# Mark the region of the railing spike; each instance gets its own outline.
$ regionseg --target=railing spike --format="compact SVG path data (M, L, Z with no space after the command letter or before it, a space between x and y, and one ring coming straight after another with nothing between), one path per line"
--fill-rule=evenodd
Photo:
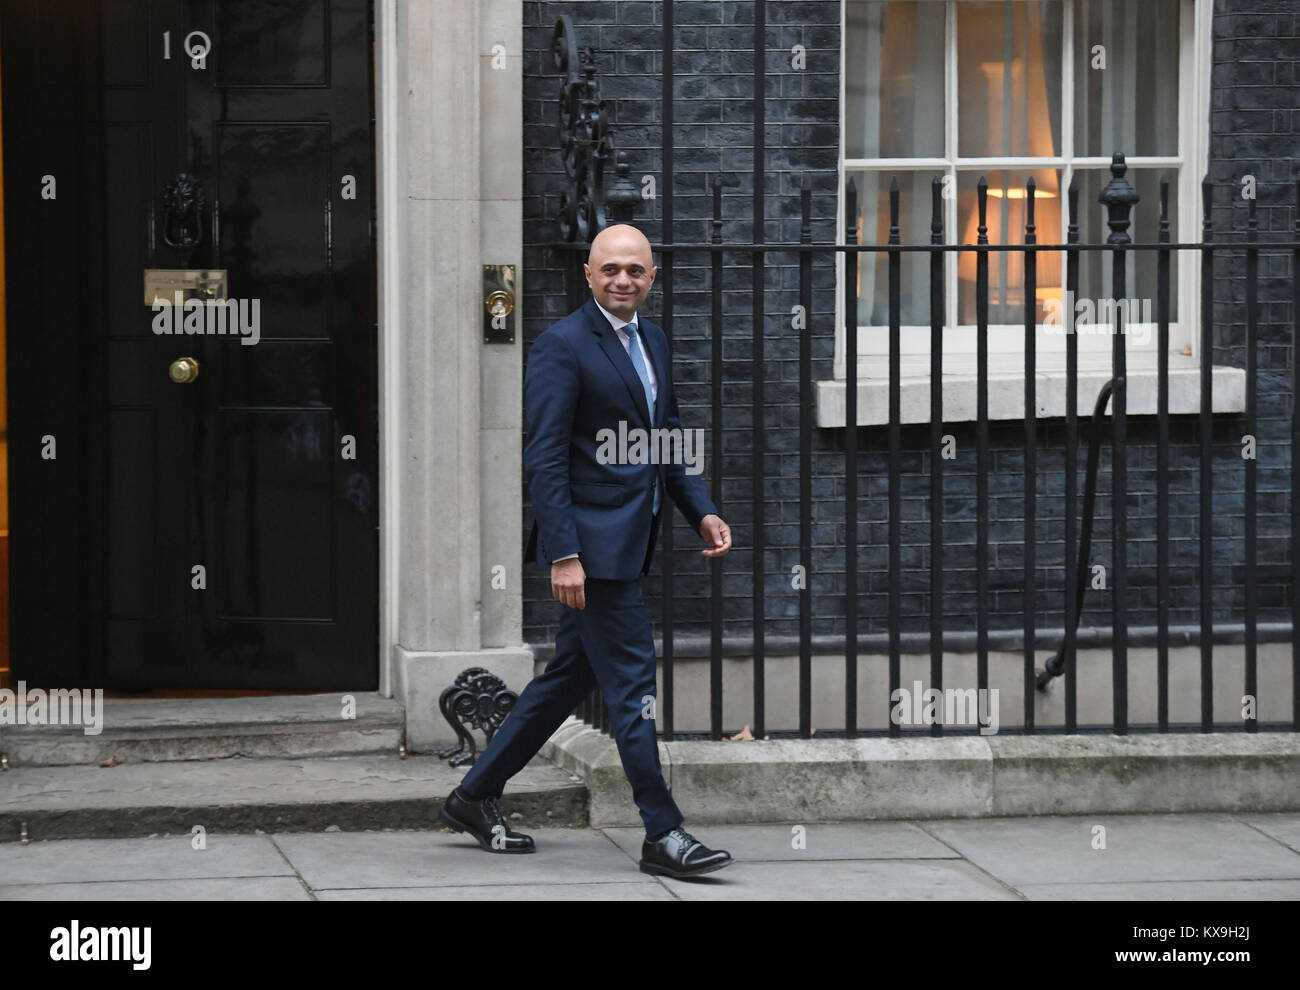
M932 183L932 217L931 221L932 243L940 243L943 229L942 216L942 184L939 176L934 176Z

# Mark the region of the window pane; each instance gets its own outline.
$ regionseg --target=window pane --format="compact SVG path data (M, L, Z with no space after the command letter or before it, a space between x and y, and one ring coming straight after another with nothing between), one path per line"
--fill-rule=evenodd
M944 47L945 11L943 2L852 2L846 4L845 109L845 156L851 158L903 157L942 157L944 153Z
M1061 152L1062 6L1059 0L1036 2L1009 0L1002 2L964 2L958 4L958 150L961 157L1054 156Z
M1031 174L1036 185L1034 201L1035 233L1038 243L1062 243L1060 173L1055 170L1007 170L988 172L987 233L990 244L1023 244L1027 217L1026 183ZM990 252L989 257L989 324L1024 325L1024 252ZM1044 322L1048 300L1062 300L1062 266L1060 252L1040 252L1036 258L1036 322ZM978 173L964 172L958 174L958 211L960 243L978 243ZM958 318L960 324L973 325L976 321L975 295L977 258L974 252L962 252L958 264Z
M1134 243L1156 243L1159 233L1160 199L1159 181L1162 173L1169 177L1170 240L1179 241L1176 219L1178 206L1176 170L1129 168L1125 176L1141 196L1130 213L1131 223L1127 232ZM1106 220L1107 210L1097 200L1112 176L1108 168L1078 170L1076 174L1079 188L1080 240L1086 243L1105 243L1110 233ZM1158 293L1158 251L1129 251L1126 258L1126 298L1137 301L1136 312L1145 316L1149 311L1153 322L1156 317L1155 305ZM1113 258L1105 252L1082 252L1080 260L1080 298L1097 300L1113 297ZM1178 252L1170 251L1171 287L1171 320L1178 320L1177 295Z
M889 235L889 186L896 173L900 189L900 241L904 244L929 244L932 207L932 180L943 173L936 171L910 172L850 172L858 191L859 243L887 243ZM858 326L889 326L888 256L883 253L859 253L858 308ZM900 252L901 325L929 325L929 255L923 252ZM945 239L951 241L951 232L945 231Z
M1074 71L1075 154L1083 156L1109 156L1117 152L1132 155L1178 155L1179 0L1149 0L1139 5L1126 0L1076 0Z

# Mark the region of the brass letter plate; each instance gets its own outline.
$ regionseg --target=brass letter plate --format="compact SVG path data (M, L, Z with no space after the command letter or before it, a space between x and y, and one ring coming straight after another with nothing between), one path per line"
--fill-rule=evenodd
M173 305L177 302L177 292L182 303L191 299L207 301L223 300L228 299L227 270L165 269L144 269L144 303L150 307L158 300Z

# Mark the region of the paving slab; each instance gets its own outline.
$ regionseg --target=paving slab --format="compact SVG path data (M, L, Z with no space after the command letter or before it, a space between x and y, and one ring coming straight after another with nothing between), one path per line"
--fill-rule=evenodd
M592 883L505 884L478 886L455 886L324 890L317 895L321 901L356 900L444 901L453 900L482 901L673 901L678 899L662 885L647 876L644 882L635 881Z
M450 831L373 833L277 834L276 844L313 890L393 887L397 888L569 882L625 881L642 877L633 861L609 839L589 829L530 829L538 850L529 854L503 854L484 851L467 835Z
M1037 883L1124 883L1138 881L1300 879L1300 855L1251 827L1228 816L1202 815L1096 815L970 821L924 822L922 828L958 851L962 856L1015 888ZM1093 848L1095 827L1104 826L1105 849Z
M906 822L867 822L863 823L814 823L801 825L804 848L794 848L796 824L721 825L686 826L689 832L710 848L727 850L737 862L780 861L802 862L824 860L958 858L957 853L914 824ZM639 863L645 831L639 828L607 827L601 830Z
M1237 819L1260 830L1300 854L1300 814L1282 813L1275 814L1235 815Z
M206 849L194 850L189 834L164 837L115 840L69 840L0 845L0 885L244 877L291 876L293 871L268 836L206 835Z
M0 901L156 901L309 901L313 898L296 879L275 877L245 877L239 878L118 881L113 882L0 886Z
M808 824L805 828L806 849L794 849L790 825L754 824L700 828L700 838L732 852L738 861L722 871L689 881L647 876L637 870L642 832L637 828L529 828L539 847L532 855L487 853L466 835L447 830L291 832L252 836L207 833L207 849L195 850L188 834L138 839L70 840L0 845L0 900L576 900L1091 900L1183 901L1300 900L1300 854L1281 841L1296 830L1295 815L1200 814L1107 816ZM1106 849L1092 849L1094 825L1106 827Z
M666 887L682 900L886 900L1018 900L1018 896L967 863L956 860L899 860L881 861L739 862L718 872L690 880L662 879Z
M1147 883L1052 884L1029 884L1019 887L1020 891L1031 900L1110 901L1259 901L1263 900L1284 901L1300 900L1300 880L1220 881L1167 881Z

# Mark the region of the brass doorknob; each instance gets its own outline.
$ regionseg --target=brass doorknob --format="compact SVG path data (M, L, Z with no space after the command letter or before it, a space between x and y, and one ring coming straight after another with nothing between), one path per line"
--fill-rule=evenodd
M510 315L514 307L513 295L501 290L495 290L485 298L485 307L490 314L495 317L502 317Z
M178 383L191 383L197 378L199 371L199 363L193 357L181 357L172 362L169 368L169 375L172 381Z

